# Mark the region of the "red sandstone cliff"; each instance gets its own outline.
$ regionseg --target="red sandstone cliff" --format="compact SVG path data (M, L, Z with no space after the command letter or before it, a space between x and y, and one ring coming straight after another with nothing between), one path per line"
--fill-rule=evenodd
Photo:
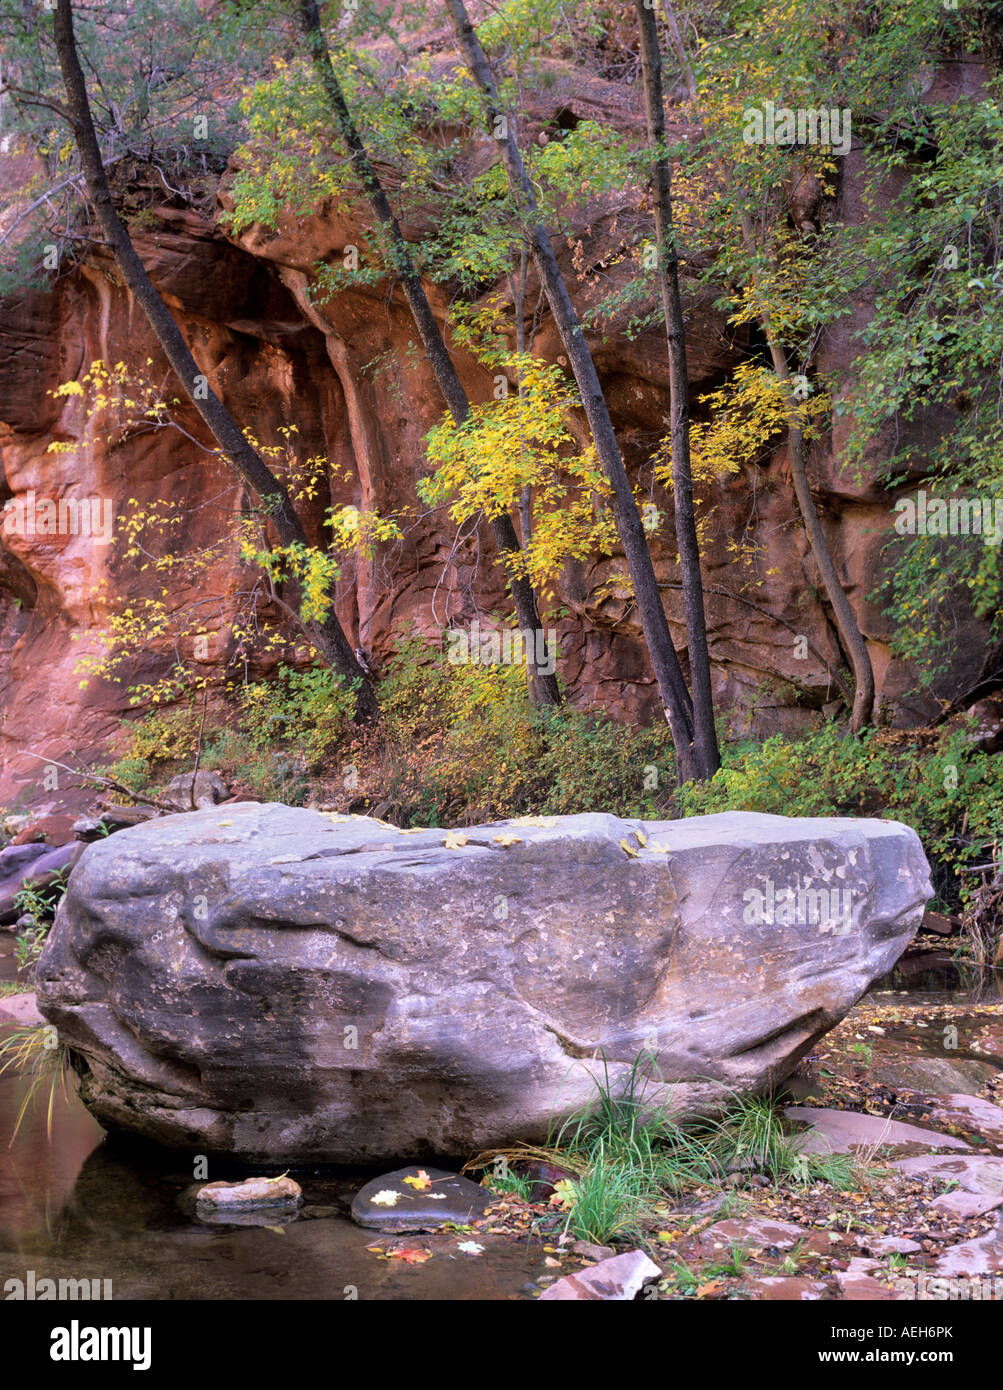
M349 502L393 516L415 508L415 481L424 472L423 436L442 411L433 376L411 345L416 335L402 299L383 284L350 290L317 311L304 293L311 265L366 240L365 218L343 219L326 210L273 234L253 230L234 245L210 218L175 203L152 201L136 242L153 279L176 314L196 357L238 420L266 443L281 425L296 424L305 455L326 454L332 462L330 496L316 501L315 528L327 504ZM85 421L79 400L53 398L53 387L82 373L93 359L154 362L152 377L163 377L163 358L105 252L98 248L47 293L29 293L0 304L0 504L29 496L109 498L119 519L127 500L177 499L191 509L188 543L213 533L213 508L241 506L242 491L215 459L172 430L114 438ZM147 593L152 580L115 548L83 536L6 534L0 545L0 803L47 801L27 749L86 754L102 746L128 707L124 684L164 671L171 654L155 645L139 654L123 685L94 680L83 690L74 668L83 653L99 650L110 598ZM705 565L716 699L734 731L792 729L812 719L837 693L824 667L842 664L796 513L782 447L765 466L721 482L710 499ZM404 540L345 568L338 608L348 631L379 663L391 650L395 627L412 619L429 633L505 605L488 538L455 547L455 527L441 512L408 525ZM556 603L573 614L557 624L563 635L561 669L575 700L631 719L652 712L656 698L630 597L607 582L623 562L598 559L566 566ZM839 433L813 457L812 474L832 550L871 650L879 697L897 723L915 723L934 709L905 665L889 658L887 621L871 601L889 521L889 500L873 476L858 484L841 469ZM634 339L595 335L591 343L629 465L649 482L651 453L666 431L668 405L665 342L659 329ZM536 128L614 111L622 125L641 125L623 91L599 80L561 84L560 74L532 113ZM687 348L693 398L721 383L735 355L723 320L706 299L694 299ZM600 266L618 243L618 217L637 214L637 191L575 211L586 266ZM225 623L242 580L237 554L217 574L208 663L220 675L235 651ZM973 622L959 634L957 662L941 688L950 697L976 683L986 660L984 630ZM686 644L669 521L652 544L677 645ZM845 372L866 305L823 343L819 368ZM844 160L838 216L861 217L859 155ZM557 246L583 309L609 288L609 276L577 279L564 238ZM459 370L473 399L490 395L490 378L461 352ZM738 535L761 548L758 560L740 570L725 547ZM556 360L560 347L545 317L536 351ZM205 581L176 578L178 604L199 596ZM78 442L76 453L46 453L52 440ZM805 636L816 654L797 658L797 636ZM415 221L404 233L417 241L427 226ZM652 499L670 516L671 501L656 490ZM444 316L446 298L432 300Z

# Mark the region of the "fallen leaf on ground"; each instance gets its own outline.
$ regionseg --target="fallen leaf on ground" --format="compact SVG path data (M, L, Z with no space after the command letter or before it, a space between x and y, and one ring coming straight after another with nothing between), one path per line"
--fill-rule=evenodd
M387 1251L387 1258L398 1259L407 1264L422 1264L431 1258L431 1252L425 1249L409 1248L398 1250Z

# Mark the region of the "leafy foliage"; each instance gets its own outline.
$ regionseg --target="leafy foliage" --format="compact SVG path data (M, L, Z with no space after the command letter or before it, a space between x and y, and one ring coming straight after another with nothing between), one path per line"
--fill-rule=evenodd
M1003 835L1003 768L999 759L974 748L969 729L962 727L922 736L889 730L870 730L858 739L845 737L831 724L818 733L790 742L778 735L763 742L727 745L723 767L708 784L684 786L681 795L685 815L708 814L726 810L743 810L790 816L840 816L879 815L908 824L917 832L935 869L935 886L942 901L951 905L967 901L975 887L973 880L958 876L957 867L975 862L981 851Z

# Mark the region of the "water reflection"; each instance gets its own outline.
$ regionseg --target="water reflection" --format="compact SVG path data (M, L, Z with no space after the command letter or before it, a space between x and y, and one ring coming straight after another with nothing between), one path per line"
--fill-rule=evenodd
M380 1258L368 1249L377 1238L345 1217L353 1193L372 1173L297 1173L307 1204L295 1220L248 1227L199 1222L189 1199L193 1176L192 1157L108 1139L71 1091L54 1106L52 1144L46 1136L47 1095L34 1097L13 1148L5 1148L27 1083L8 1074L0 1079L0 1286L7 1277L67 1279L111 1279L115 1299L288 1299L499 1300L528 1298L532 1284L548 1272L540 1241L524 1244L479 1232L484 1254L472 1258L458 1249L463 1236L455 1232L407 1237L408 1244L432 1250L432 1257L418 1265ZM213 1179L239 1174L213 1171Z
M16 1277L111 1279L115 1298L220 1300L235 1299L377 1299L410 1300L517 1299L530 1297L535 1282L549 1274L540 1242L520 1243L478 1232L484 1255L471 1257L458 1249L462 1236L452 1233L407 1238L433 1253L420 1265L381 1259L368 1248L375 1235L356 1226L345 1215L353 1193L372 1173L297 1172L307 1203L295 1219L246 1227L199 1222L190 1201L193 1177L192 1156L110 1141L71 1091L56 1098L51 1144L46 1134L48 1095L39 1093L30 1104L14 1146L5 1147L28 1083L9 1073L0 1079L0 1280ZM906 960L875 986L871 996L888 1002L890 992L914 1003L975 1003L1003 999L1003 973L956 965L945 950ZM1003 1065L999 1015L966 1018L962 1007L958 1017L960 1053ZM929 1044L902 1024L877 1041L876 1058L927 1050ZM9 950L0 955L0 973L12 963ZM214 1169L212 1180L238 1175Z

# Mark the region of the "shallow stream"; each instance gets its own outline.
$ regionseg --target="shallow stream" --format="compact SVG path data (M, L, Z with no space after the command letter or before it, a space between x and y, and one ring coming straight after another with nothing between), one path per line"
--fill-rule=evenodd
M477 1234L484 1253L473 1257L458 1250L463 1235L413 1236L412 1245L434 1244L435 1256L421 1263L381 1258L366 1247L374 1244L374 1234L355 1226L346 1213L353 1193L373 1172L296 1172L306 1204L295 1220L258 1226L206 1225L194 1217L184 1196L194 1176L178 1155L126 1146L109 1139L72 1093L58 1093L53 1109L51 1142L47 1132L48 1094L33 1099L13 1146L7 1147L27 1082L9 1073L0 1079L0 1289L7 1278L111 1279L114 1298L161 1299L289 1299L498 1300L531 1298L534 1282L548 1272L542 1243ZM961 1041L957 1057L976 1057L1003 1069L1003 1015L986 1020L971 1012L972 1005L1003 1001L1003 973L957 968L944 952L910 960L875 986L867 1001L955 1005ZM874 1039L874 1058L932 1055L936 1033L907 1025ZM0 980L15 978L12 939L0 935ZM213 1171L211 1179L237 1175Z

